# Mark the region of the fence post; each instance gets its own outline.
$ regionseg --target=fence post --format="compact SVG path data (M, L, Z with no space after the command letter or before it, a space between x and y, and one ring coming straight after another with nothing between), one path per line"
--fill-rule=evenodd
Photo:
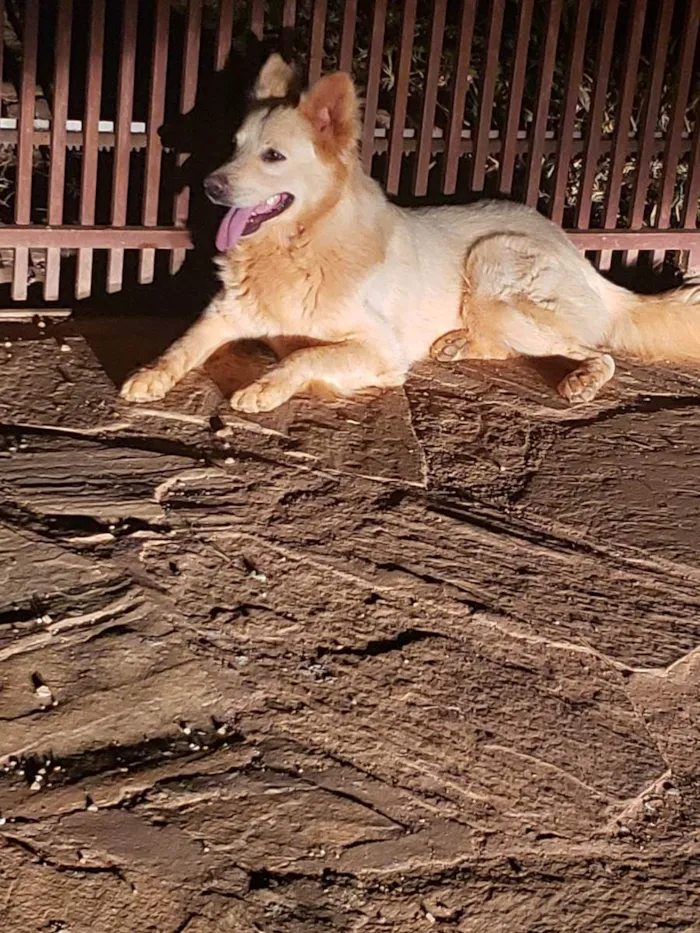
M63 220L64 192L66 157L66 122L68 110L69 78L73 0L60 0L57 23L56 51L51 139L51 155L48 212L47 217L49 225L60 225ZM44 299L51 301L59 298L61 248L47 250L46 259L46 272L44 286Z
M32 175L33 171L33 142L34 130L39 4L38 0L26 0L25 11L18 139L15 214L15 223L21 225L29 224L31 219ZM12 298L16 301L24 301L27 296L29 268L29 248L19 246L15 251L12 287Z

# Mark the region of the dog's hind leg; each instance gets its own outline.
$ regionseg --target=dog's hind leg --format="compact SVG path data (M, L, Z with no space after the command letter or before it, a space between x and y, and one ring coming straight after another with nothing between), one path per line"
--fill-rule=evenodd
M521 309L512 308L506 318L506 325L502 334L503 342L517 354L534 357L562 357L578 362L578 366L561 381L557 388L560 395L571 403L589 402L595 397L603 386L612 379L615 372L614 360L609 354L586 345L566 328L562 321L548 309L542 309L526 301Z
M611 380L615 372L615 364L613 358L607 353L598 353L583 358L578 366L561 381L558 386L558 391L560 395L572 404L582 402L592 401L604 385ZM570 351L567 356L572 359L577 359Z
M460 314L464 327L446 333L434 342L429 350L431 358L439 362L448 363L466 359L477 360L502 360L516 355L503 339L509 309L505 303L488 297L477 298L465 291Z
M615 363L609 354L582 345L571 336L561 333L554 325L541 323L528 313L504 307L499 333L494 330L486 336L482 333L473 338L468 330L464 329L452 331L438 339L431 348L431 357L442 362L453 362L464 359L502 359L512 356L550 357L560 356L580 363L558 386L558 393L570 403L588 402L592 400L600 390L614 375Z
M599 391L614 375L615 365L612 357L605 352L583 345L573 336L550 324L541 323L528 315L515 310L510 316L509 324L503 336L504 342L518 354L535 357L562 357L578 362L578 366L558 384L558 393L570 403L588 402L595 398Z
M499 234L478 241L465 257L464 270L465 284L460 312L464 327L444 335L433 344L430 353L433 358L443 362L465 359L501 359L518 355L537 357L562 356L578 362L579 366L560 383L557 391L570 402L589 402L613 376L615 369L612 357L596 348L605 330L606 318L600 307L600 298L589 288L576 257L549 255L545 248L534 245L525 237Z

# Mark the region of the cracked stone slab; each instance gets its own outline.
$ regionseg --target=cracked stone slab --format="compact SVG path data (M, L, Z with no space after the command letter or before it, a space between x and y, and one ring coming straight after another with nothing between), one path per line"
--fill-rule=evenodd
M453 929L463 933L524 929L648 933L650 916L677 930L691 930L700 915L697 715L700 585L693 540L696 418L700 400L695 374L625 365L595 404L570 410L550 390L554 375L525 364L419 367L404 391L330 407L301 399L272 414L244 420L226 408L225 395L248 362L223 352L161 404L136 408L119 403L115 387L129 368L170 338L168 321L115 328L108 321L86 320L13 339L0 374L0 753L0 908L3 929L42 933L219 933Z
M260 372L259 352L251 348L223 348L200 370L189 375L165 400L147 405L129 405L118 399L117 386L130 367L122 358L133 346L138 346L141 363L150 357L145 348L162 344L163 334L152 335L153 323L124 319L80 324L83 335L37 337L9 340L2 369L8 390L0 401L0 418L9 447L22 449L33 432L75 432L77 436L154 435L154 444L192 436L192 451L206 458L214 449L222 459L235 455L236 448L253 443L264 455L312 462L329 469L420 485L426 483L422 451L414 435L409 405L402 390L358 400L344 400L320 406L313 400L298 398L283 409L262 417L245 417L231 411L227 401L233 391ZM172 322L166 322L165 333L172 331Z
M225 567L229 561L243 574L242 554L254 559L270 580L267 590L275 585L275 575L266 573L266 565L285 559L280 578L288 578L292 566L331 574L338 586L363 580L368 594L395 594L413 599L417 607L440 605L448 615L463 619L471 609L486 609L501 618L505 629L531 638L566 642L593 649L628 667L664 668L697 646L700 636L700 577L696 570L615 548L614 543L579 540L564 526L551 531L510 514L452 500L428 498L411 490L389 492L355 478L295 474L292 489L285 471L234 463L225 474L216 470L198 471L168 486L161 500L174 527L190 538L193 533L222 533L221 543L208 553L212 566ZM317 509L312 526L304 518L312 501ZM294 606L283 589L286 605ZM186 576L185 585L196 582ZM298 529L305 528L301 542Z

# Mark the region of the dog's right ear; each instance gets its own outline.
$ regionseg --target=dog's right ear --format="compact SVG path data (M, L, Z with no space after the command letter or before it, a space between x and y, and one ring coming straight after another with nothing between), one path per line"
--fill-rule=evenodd
M321 78L301 99L300 108L301 113L308 118L314 129L317 144L325 151L332 154L349 153L357 143L359 132L359 110L355 88L349 73L337 72Z
M295 70L277 53L273 53L267 59L260 70L255 85L253 95L255 100L282 99L287 97L295 80Z

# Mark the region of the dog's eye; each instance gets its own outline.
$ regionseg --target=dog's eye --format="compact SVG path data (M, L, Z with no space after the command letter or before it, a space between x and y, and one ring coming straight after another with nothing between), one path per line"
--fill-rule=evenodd
M261 159L265 162L278 162L283 161L287 158L277 150L272 148L268 148L263 151L261 155Z

